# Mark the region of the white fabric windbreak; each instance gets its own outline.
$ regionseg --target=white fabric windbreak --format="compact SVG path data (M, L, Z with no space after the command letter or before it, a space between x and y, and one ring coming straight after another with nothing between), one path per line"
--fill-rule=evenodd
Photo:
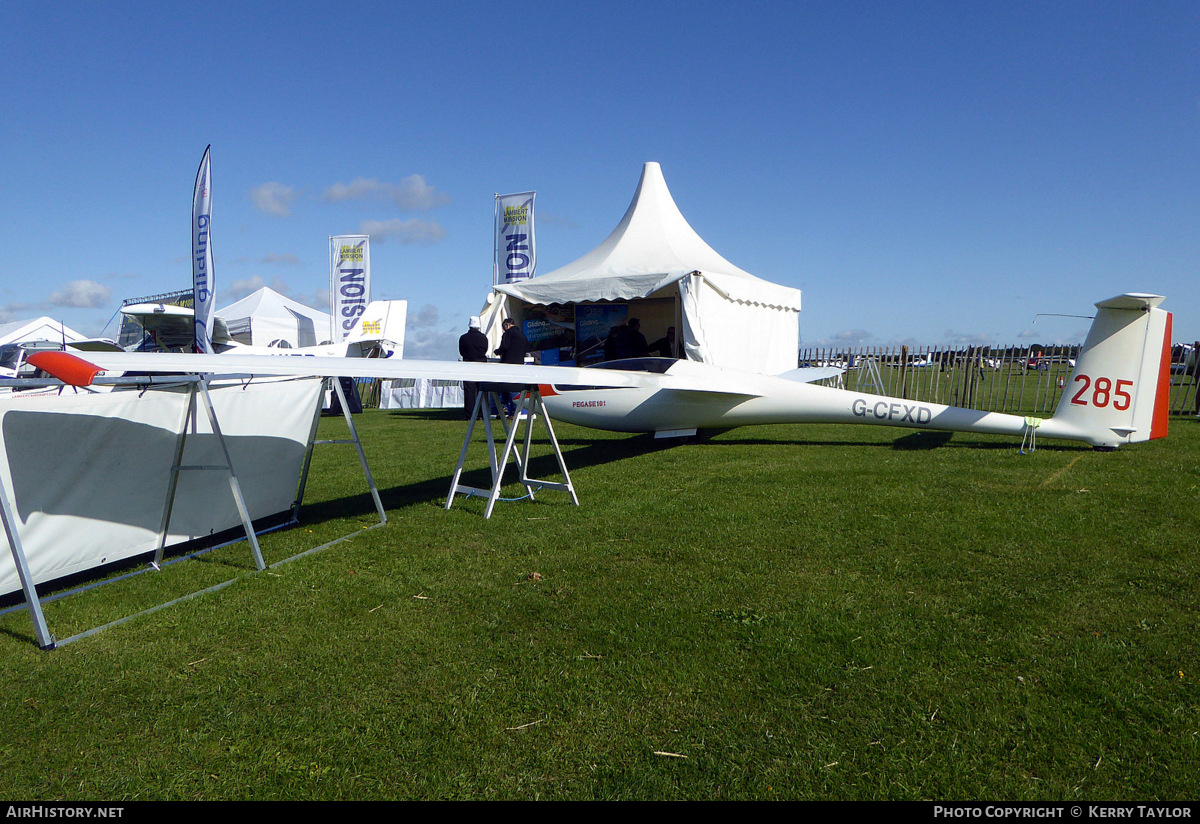
M462 408L464 404L464 395L463 384L457 381L423 378L410 378L384 381L381 388L379 409L419 409Z
M0 405L0 481L16 515L18 532L34 580L39 583L156 550L167 497L172 462L187 411L187 390L153 390L80 395L65 394L7 400ZM211 395L252 518L268 517L291 509L322 384L320 379L260 381L212 386ZM167 540L168 546L241 525L225 470L182 471ZM183 464L212 466L225 462L202 406L198 406L194 431L189 429ZM21 589L7 539L0 538L0 595Z

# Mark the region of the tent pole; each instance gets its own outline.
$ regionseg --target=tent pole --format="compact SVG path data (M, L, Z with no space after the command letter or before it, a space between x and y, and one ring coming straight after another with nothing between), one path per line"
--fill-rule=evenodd
M678 283L676 285L676 290L674 298L674 308L676 336L675 337L674 350L671 357L679 357L682 351L683 331L682 301Z

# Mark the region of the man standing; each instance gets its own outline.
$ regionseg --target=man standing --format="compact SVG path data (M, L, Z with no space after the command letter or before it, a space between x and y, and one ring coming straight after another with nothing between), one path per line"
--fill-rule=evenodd
M529 347L528 340L521 331L517 323L511 318L507 318L502 322L503 334L501 343L496 352L502 363L515 364L523 364ZM514 414L513 391L505 391L500 395L507 415L511 418Z
M621 357L639 358L648 356L649 350L645 336L640 332L640 319L631 317L627 323L626 344L627 350Z
M666 336L656 341L649 347L652 352L657 352L661 357L670 358L677 358L676 352L675 327L673 326L667 328Z
M481 325L479 316L471 316L468 331L459 338L459 351L462 362L477 362L482 363L487 361L488 339L480 330ZM464 403L465 415L468 419L473 411L480 383L472 381L464 381Z

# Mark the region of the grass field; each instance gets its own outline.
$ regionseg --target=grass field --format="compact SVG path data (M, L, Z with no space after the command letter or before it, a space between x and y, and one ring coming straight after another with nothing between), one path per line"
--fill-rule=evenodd
M663 447L646 438L559 427L581 507L548 490L534 502L502 503L488 522L478 498L442 510L464 425L447 414L375 412L357 418L391 520L379 530L352 448L324 446L317 454L301 526L262 538L268 564L351 532L355 538L263 573L255 573L245 543L47 605L47 620L61 638L239 575L235 584L48 652L37 650L26 612L0 617L0 796L11 799L701 799L1180 800L1200 798L1200 589L1196 581L1200 504L1200 421L1174 420L1170 438L1106 453L1047 441L1023 456L1015 439L837 426L750 427L698 444ZM337 419L322 422L327 437L344 431ZM479 445L470 465L487 466ZM553 475L543 457L534 474Z

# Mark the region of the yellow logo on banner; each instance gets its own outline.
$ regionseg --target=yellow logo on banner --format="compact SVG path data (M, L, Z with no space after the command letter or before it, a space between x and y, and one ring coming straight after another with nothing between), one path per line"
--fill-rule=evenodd
M365 319L362 323L362 334L367 335L375 334L376 335L381 334L381 321L367 321Z
M505 225L517 225L526 224L528 219L528 205L520 206L506 206L504 212L504 221Z
M340 259L343 261L362 261L364 256L362 246L356 246L342 245L339 250Z

